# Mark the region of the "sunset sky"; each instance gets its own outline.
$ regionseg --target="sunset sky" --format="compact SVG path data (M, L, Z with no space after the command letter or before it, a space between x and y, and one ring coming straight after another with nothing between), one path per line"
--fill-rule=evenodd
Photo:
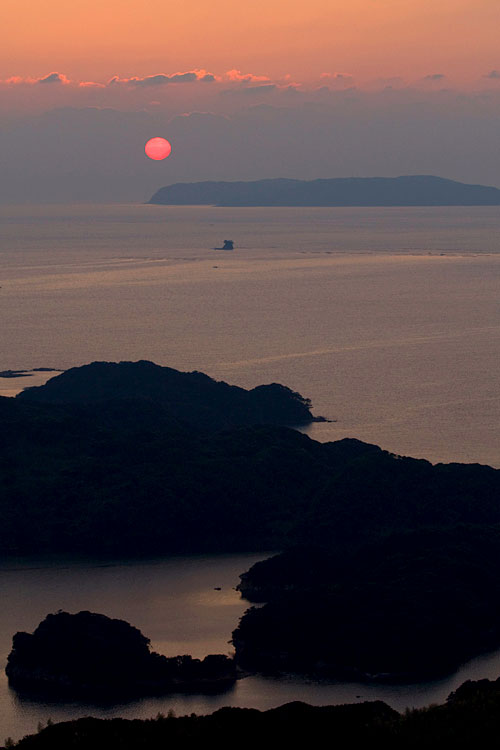
M287 75L300 82L317 80L322 73L342 72L363 81L397 76L412 81L434 74L446 75L458 85L469 86L500 65L498 38L500 26L500 3L496 0L308 0L255 0L251 3L237 3L232 0L191 0L185 3L166 3L162 0L149 0L142 4L132 0L74 0L70 5L64 0L2 0L3 37L0 58L4 79L15 76L36 78L55 70L75 80L105 82L113 76L128 77L206 68L219 76L231 68L279 79Z
M129 198L171 180L223 178L249 179L279 175L302 177L360 175L434 171L459 179L499 184L498 126L500 115L500 1L492 0L258 0L245 4L227 0L193 0L185 3L86 0L3 0L0 57L0 148L9 182L0 189L0 200L41 200L38 179L51 186L45 198L68 196L68 185L89 185L73 195L77 199L103 190L103 168L109 184L105 197ZM142 161L144 140L157 135L174 138L168 172L155 173ZM22 162L26 186L17 174Z

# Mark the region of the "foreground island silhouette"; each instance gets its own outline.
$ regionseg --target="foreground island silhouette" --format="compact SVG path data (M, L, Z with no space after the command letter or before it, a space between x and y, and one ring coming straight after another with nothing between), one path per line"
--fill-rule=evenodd
M101 614L84 611L73 614L61 611L49 615L38 626L33 633L19 632L13 636L13 648L8 658L6 671L10 686L22 693L41 699L47 698L68 701L79 699L112 702L149 695L186 691L206 692L210 693L224 691L236 681L236 669L234 660L224 655L209 655L202 660L194 659L189 655L166 657L150 650L150 641L139 630L123 620L113 619Z
M0 551L1 555L98 555L112 558L209 552L277 551L279 555L255 566L242 577L240 591L249 600L265 606L247 611L232 635L238 663L249 672L300 673L319 677L415 682L449 673L470 657L500 647L500 471L482 465L440 464L392 455L378 447L349 438L323 445L284 425L313 419L308 399L278 384L247 390L217 382L200 373L184 373L145 362L95 363L56 376L43 386L25 390L15 398L0 398L0 476L3 488Z

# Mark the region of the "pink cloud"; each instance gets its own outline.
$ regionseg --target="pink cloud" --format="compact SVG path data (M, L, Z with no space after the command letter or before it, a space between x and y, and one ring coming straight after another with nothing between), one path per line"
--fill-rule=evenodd
M190 71L167 74L162 73L141 77L120 78L119 76L115 76L110 80L108 85L115 85L148 86L155 86L169 84L199 82L214 82L219 78L205 69L196 69Z
M332 72L334 73L327 72L323 72L320 77L320 79L324 80L347 81L352 81L353 77L352 75L338 72Z
M225 75L228 80L235 82L251 83L258 82L268 82L270 81L269 77L265 76L260 76L249 73L244 74L239 70L233 69L228 71L227 71Z
M423 80L433 82L437 82L441 81L447 77L444 74L440 73L433 73L435 74L430 74L425 76Z
M1 82L10 85L17 85L25 83L29 82L28 81L19 76L13 76Z
M66 85L70 83L70 81L63 73L53 72L45 76L34 81L39 84L48 84L46 85L55 84L61 84Z
M83 81L78 83L78 87L81 88L106 88L106 84L90 81Z
M71 83L71 82L64 74L56 72L51 73L39 78L27 77L13 76L2 82L9 85L24 85L45 84L49 85L54 84L60 84L67 85Z

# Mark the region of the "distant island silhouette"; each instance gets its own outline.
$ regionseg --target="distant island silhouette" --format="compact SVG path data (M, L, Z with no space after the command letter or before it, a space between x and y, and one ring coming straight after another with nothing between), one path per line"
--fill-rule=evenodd
M9 378L15 379L23 377L31 377L35 373L42 372L40 373L49 372L56 372L55 368L42 367L38 367L31 370L11 370L11 369L0 371L0 378L11 379Z
M392 178L375 177L371 178L343 178L319 179L310 181L280 178L251 181L176 183L159 189L147 203L163 205L209 205L233 207L240 206L283 206L339 207L428 206L500 206L500 188L469 184L434 176L417 175Z

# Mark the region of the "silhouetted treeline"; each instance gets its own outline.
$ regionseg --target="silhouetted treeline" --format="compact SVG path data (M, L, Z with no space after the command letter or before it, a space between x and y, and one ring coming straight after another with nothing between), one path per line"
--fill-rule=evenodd
M500 733L500 683L485 680L464 685L448 698L446 704L399 714L381 701L351 705L315 707L302 703L292 703L264 712L250 709L224 708L209 716L159 717L149 720L100 719L88 718L48 726L35 735L28 736L15 745L20 750L141 750L157 750L168 747L181 747L189 750L214 745L218 748L292 747L346 747L363 750L369 747L382 747L386 750L420 750L424 747L434 750L450 747L462 749L495 747Z

